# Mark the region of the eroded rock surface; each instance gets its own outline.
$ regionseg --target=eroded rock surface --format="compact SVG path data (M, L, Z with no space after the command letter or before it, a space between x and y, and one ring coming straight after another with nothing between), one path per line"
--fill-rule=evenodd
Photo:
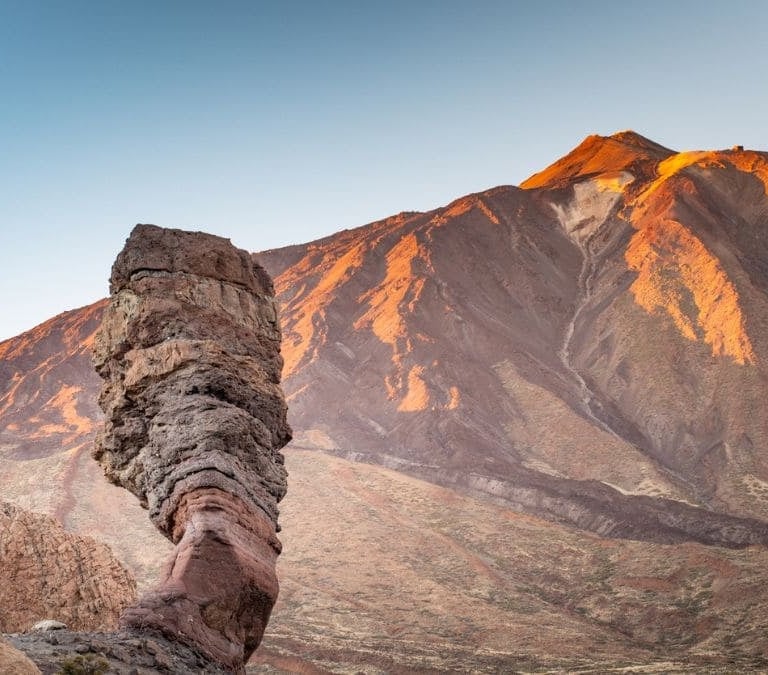
M0 640L0 672L4 675L36 675L41 672L35 665L26 655L2 640Z
M124 631L104 633L80 633L63 630L10 635L6 637L17 657L19 650L28 656L35 665L33 670L9 671L14 675L25 673L42 673L46 675L58 675L63 672L86 673L107 673L119 675L177 675L194 673L198 675L225 675L233 671L211 661L205 656L188 646L156 634L139 635ZM5 671L0 670L0 675L5 675Z
M136 585L131 575L104 544L89 538L68 533L50 517L28 511L0 501L0 580L0 632L27 631L41 619L53 618L76 630L110 629L116 627L121 610L136 600Z
M280 449L290 440L285 401L280 386L280 333L271 280L246 252L235 248L227 240L211 235L140 225L135 228L112 268L110 302L94 347L94 365L104 381L99 402L106 417L103 432L98 436L94 454L111 481L132 491L149 510L151 521L177 546L160 585L122 616L122 627L136 631L156 631L190 645L225 667L240 669L260 641L278 592L275 564L281 546L277 536L277 504L286 492L286 474Z

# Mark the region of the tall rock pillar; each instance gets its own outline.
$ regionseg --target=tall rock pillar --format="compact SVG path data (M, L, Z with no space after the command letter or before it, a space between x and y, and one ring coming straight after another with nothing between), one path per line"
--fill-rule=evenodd
M111 300L95 343L94 364L103 381L100 402L106 420L93 452L111 481L133 492L147 509L153 522L176 546L160 584L121 616L122 627L138 631L156 631L192 646L228 668L239 671L260 642L279 589L274 565L280 550L277 504L286 492L286 474L280 449L291 439L281 385L280 332L272 283L266 272L246 252L215 236L138 224L114 264L110 282Z

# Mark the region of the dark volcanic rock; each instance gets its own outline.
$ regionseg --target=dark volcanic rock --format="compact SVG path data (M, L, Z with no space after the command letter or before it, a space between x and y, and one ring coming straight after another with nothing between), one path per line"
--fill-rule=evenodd
M277 536L277 504L286 491L286 474L280 449L291 439L281 387L280 331L271 280L248 255L217 236L138 225L114 264L111 280L112 296L94 346L94 364L104 381L100 401L106 419L103 432L98 436L94 453L111 481L132 491L148 509L155 525L177 545L161 584L122 616L122 626L144 633L148 628L197 648L209 658L232 669L240 668L259 644L278 593L275 563L281 547Z
M30 657L44 675L52 675L64 672L96 673L107 672L122 675L145 675L193 673L203 675L222 675L232 671L214 663L195 650L174 640L150 632L141 636L125 631L110 633L79 633L62 630L58 631L10 635L6 636L11 645ZM71 670L63 671L68 666Z
M285 493L285 470L279 450L290 439L285 403L280 386L280 330L269 276L244 253L217 236L139 225L115 263L111 279L112 297L94 347L94 364L104 381L100 403L107 419L94 451L109 479L137 495L160 530L170 537L172 515L182 495L197 487L217 487L247 501L277 525L277 502ZM212 270L209 277L202 274L208 264Z

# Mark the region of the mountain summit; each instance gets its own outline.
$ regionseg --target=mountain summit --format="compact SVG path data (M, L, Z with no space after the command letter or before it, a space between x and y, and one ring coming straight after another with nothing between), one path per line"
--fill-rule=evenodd
M553 187L565 181L584 176L606 174L628 170L632 167L649 167L676 153L630 130L626 130L606 137L595 135L591 135L569 153L540 172L534 174L522 183L521 187L528 189L539 188L546 186Z
M742 669L768 663L766 557L768 538L768 411L764 405L768 374L768 155L748 150L673 152L631 131L592 137L519 187L504 186L469 195L427 213L405 213L305 244L254 254L274 279L283 330L284 386L295 440L285 449L291 484L284 520L286 577L299 579L276 610L272 648L295 667L311 652L386 669L453 668L458 663L498 672L524 652L537 664L566 669L614 659L638 663L669 654L706 671L715 653ZM103 303L55 318L34 331L0 344L0 441L4 465L2 484L8 499L39 501L73 527L102 532L142 574L153 548L130 507L121 503L120 529L130 521L134 539L110 535L103 505L116 497L101 484L82 453L91 439L97 380L84 353ZM545 620L553 628L546 658L532 646ZM401 580L405 597L394 597L381 574ZM344 631L367 637L352 648ZM561 654L559 644L580 645L578 653ZM390 648L405 629L400 657ZM34 465L38 482L25 479Z

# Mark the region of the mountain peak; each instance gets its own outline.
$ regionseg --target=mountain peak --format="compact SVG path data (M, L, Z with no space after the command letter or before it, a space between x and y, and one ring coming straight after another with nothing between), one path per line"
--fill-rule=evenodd
M630 129L619 131L606 137L596 136L595 134L594 138L610 141L614 141L619 142L627 146L666 156L673 154L675 151L665 147L646 137Z
M676 153L675 152L631 130L624 130L608 136L592 135L588 136L572 151L543 170L531 176L521 184L522 188L528 189L552 185L578 176L622 171L639 162L646 161L658 162Z

